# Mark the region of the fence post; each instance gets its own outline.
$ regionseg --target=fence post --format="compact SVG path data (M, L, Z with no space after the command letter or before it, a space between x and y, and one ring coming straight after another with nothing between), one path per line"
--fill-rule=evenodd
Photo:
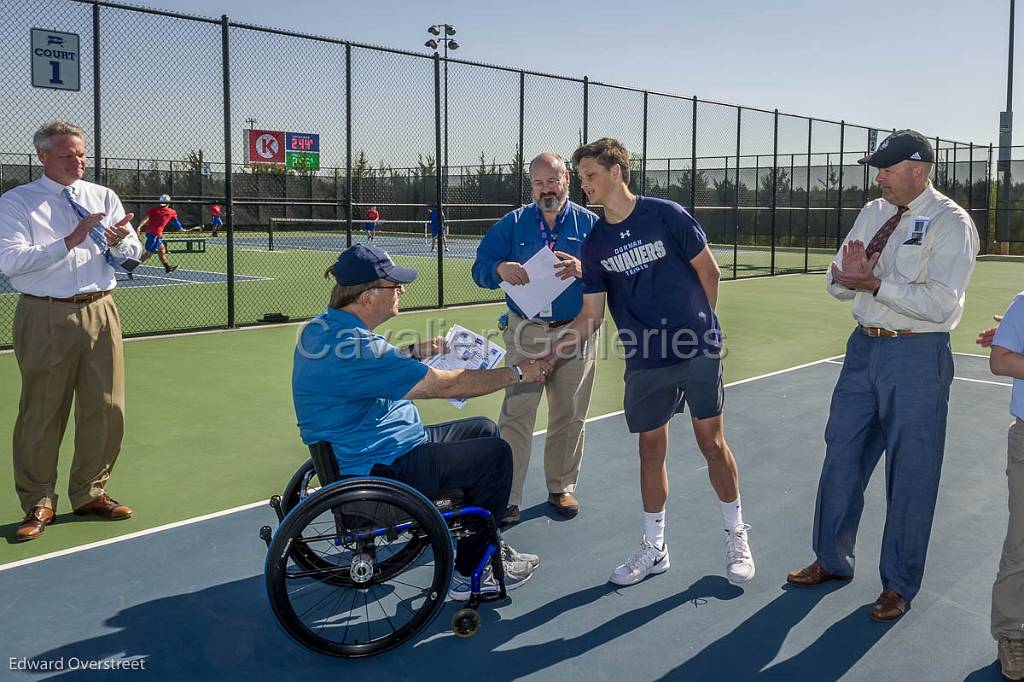
M435 124L435 150L436 154L435 173L436 207L438 224L437 257L438 307L444 308L443 261L443 232L446 228L444 221L445 217L443 212L442 199L442 179L440 171L440 163L442 151L441 130L440 60L439 55L435 52L433 57L434 65Z
M737 269L738 253L739 202L740 164L741 136L741 127L742 123L741 119L742 107L737 107L736 140L736 159L734 197L734 202L733 257L733 279L737 279L738 275Z
M514 185L517 189L517 194L512 208L516 208L522 204L525 190L523 168L525 162L524 139L525 97L525 72L520 70L519 109L519 123L518 152L517 156L519 167L515 169L517 180Z
M94 0L92 13L93 29L93 144L95 159L94 180L97 184L101 184L101 158L102 154L101 139L101 90L100 67L100 9L99 0Z
M957 144L954 140L953 145L953 152L952 175L952 193L955 194L957 187L956 179L957 153L958 149ZM949 175L947 172L947 181Z
M583 120L581 145L587 144L589 139L588 125L589 113L589 77L584 75L583 82Z
M696 198L697 149L697 96L694 96L692 101L691 132L691 176L690 199L690 206L691 214L696 218L695 204Z
M939 151L940 139L937 135L935 139L934 154L935 157L933 165L933 176L932 180L933 184L937 185L938 172L939 162Z
M233 240L233 180L231 132L231 107L229 35L229 20L226 14L221 16L222 52L223 104L224 120L224 154L226 171L225 176L225 203L227 215L226 244L227 256L227 324L230 329L236 326L235 313L235 282Z
M805 246L804 273L806 274L809 270L809 247L811 231L811 190L812 146L813 119L808 118L807 154L806 181L805 212ZM825 243L827 247L827 238Z
M837 233L836 250L838 250L843 238L842 231L843 184L843 177L845 145L845 121L840 121L840 143L838 171L837 225Z
M772 242L771 253L771 274L775 275L776 265L777 218L777 198L778 190L777 186L778 172L778 130L779 116L778 109L774 109L773 151L772 180L771 219L771 238Z
M639 186L641 196L646 194L647 153L648 133L648 91L643 91L643 111L642 142L641 174Z
M986 167L986 173L987 177L986 184L986 224L984 240L986 252L992 235L992 212L991 207L992 174L993 146L991 142L989 146L988 161ZM997 206L999 205L998 196L997 198ZM998 229L998 219L996 226ZM998 239L998 232L996 236Z
M346 134L346 195L345 199L347 216L346 225L346 246L351 248L352 242L353 220L353 205L352 160L352 100L351 44L346 42L346 107L345 112Z

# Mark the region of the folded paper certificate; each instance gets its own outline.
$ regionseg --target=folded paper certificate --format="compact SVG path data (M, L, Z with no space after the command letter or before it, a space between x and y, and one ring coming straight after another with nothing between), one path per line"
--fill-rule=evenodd
M453 325L445 337L446 353L437 354L425 360L425 364L439 370L491 369L498 367L505 355L505 350L501 347L476 333L458 325ZM457 408L461 409L466 405L467 399L450 399L449 402Z
M561 261L550 249L543 247L523 265L529 277L529 283L522 285L513 285L503 281L499 285L522 311L527 319L534 318L543 310L550 307L553 301L574 282L575 278L559 279L553 266Z

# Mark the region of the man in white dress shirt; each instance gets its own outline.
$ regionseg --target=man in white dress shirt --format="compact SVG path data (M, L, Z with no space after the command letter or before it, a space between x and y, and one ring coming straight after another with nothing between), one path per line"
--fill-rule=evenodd
M881 623L900 619L921 587L943 457L949 390L954 371L949 332L961 321L967 287L979 248L979 239L970 215L928 182L934 155L927 138L913 130L900 130L884 140L877 151L860 161L878 169L876 178L883 197L864 206L828 274L827 291L839 301L853 301L852 311L857 325L849 339L842 369L834 390L825 434L826 452L818 488L813 535L814 563L787 575L790 585L815 586L829 580L849 580L854 574L854 544L864 501L863 492L883 451L886 455L886 518L879 566L883 590L869 615Z
M54 517L58 497L55 491L58 454L74 397L75 401L75 448L68 489L71 506L78 515L92 514L108 519L130 518L133 510L109 498L104 488L120 450L124 425L124 373L120 317L110 292L116 286L115 269L130 270L144 251L117 196L112 190L81 180L87 163L83 129L65 122L51 122L41 127L32 139L45 173L37 180L15 187L0 197L0 269L20 294L13 326L14 349L21 375L21 399L13 439L14 484L26 517L16 532L16 541L38 538Z

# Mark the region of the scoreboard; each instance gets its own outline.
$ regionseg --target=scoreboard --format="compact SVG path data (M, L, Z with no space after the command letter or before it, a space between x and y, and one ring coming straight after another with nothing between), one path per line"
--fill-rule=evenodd
M246 129L244 132L245 165L259 165L284 166L289 169L313 171L320 168L319 134Z

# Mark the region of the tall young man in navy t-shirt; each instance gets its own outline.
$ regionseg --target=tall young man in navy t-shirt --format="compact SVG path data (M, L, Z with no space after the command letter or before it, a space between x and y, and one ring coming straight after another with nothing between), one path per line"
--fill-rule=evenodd
M722 335L714 310L717 299L720 273L700 226L682 207L670 201L635 195L629 191L629 153L617 140L603 138L577 149L573 158L590 203L604 206L604 216L596 223L582 249L584 300L580 315L568 328L554 353L572 352L579 338L587 338L603 318L606 299L626 354L624 411L629 431L639 434L640 482L644 513L644 536L639 549L614 571L609 580L618 585L631 585L669 568L669 557L665 539L665 506L668 492L667 457L670 419L688 404L697 444L707 461L711 483L721 502L725 525L727 578L737 583L752 579L755 571L741 511L737 465L723 435Z

